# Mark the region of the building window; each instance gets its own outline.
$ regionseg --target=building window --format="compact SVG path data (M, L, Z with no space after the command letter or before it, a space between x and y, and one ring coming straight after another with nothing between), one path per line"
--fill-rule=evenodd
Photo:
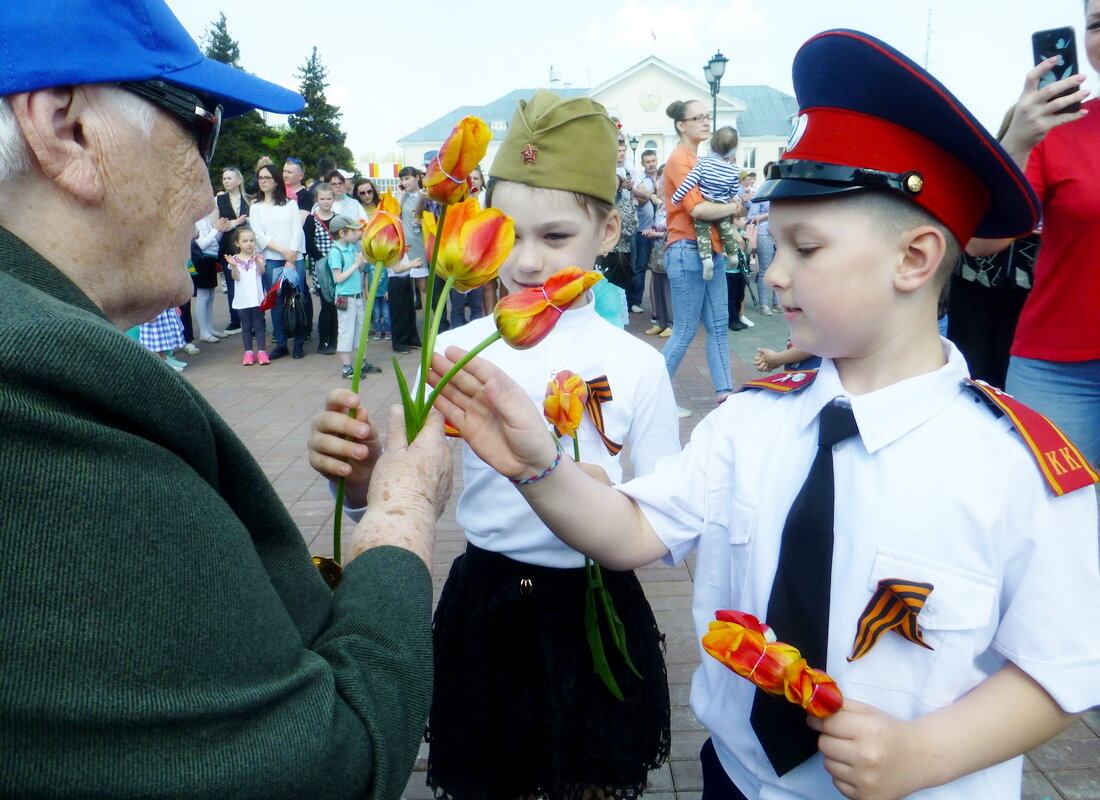
M743 167L750 168L756 168L756 147L746 147L743 151Z
M650 139L646 141L643 149L649 149L656 150L658 146L657 141Z

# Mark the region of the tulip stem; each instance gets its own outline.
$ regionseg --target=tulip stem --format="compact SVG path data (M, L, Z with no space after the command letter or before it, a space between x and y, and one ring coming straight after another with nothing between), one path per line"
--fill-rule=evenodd
M430 341L423 344L422 352L428 354L428 365L430 368L430 357L434 350L442 317L445 312L450 290L454 287L455 277L452 275L446 278L445 284L437 301L433 317L433 322L430 331Z
M422 408L422 417L419 422L421 427L434 402L447 383L472 359L493 343L502 338L499 329L495 331L461 358L438 382L429 396L426 403Z
M429 271L422 305L424 317L424 332L421 345L421 379L417 388L416 404L420 412L418 418L427 416L424 407L425 381L430 365L431 355L434 349L434 335L438 328L438 322L433 320L432 312L437 264L448 206L442 205L436 225L436 233L429 262ZM435 328L431 327L435 321Z
M353 370L351 391L358 394L363 362L369 337L370 322L382 271L386 268L381 262L376 262L367 294L367 300L358 348ZM336 563L341 564L341 539L343 507L346 479L342 476L337 480L335 507L333 526L333 559ZM354 419L356 415L356 409L349 409L348 415Z
M573 439L573 443L574 457L575 462L580 462L581 459L580 450L579 438L575 432L571 438Z

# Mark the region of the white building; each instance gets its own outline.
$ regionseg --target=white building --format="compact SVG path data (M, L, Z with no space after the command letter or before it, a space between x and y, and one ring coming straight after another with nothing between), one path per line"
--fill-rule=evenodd
M708 84L653 55L592 89L549 87L560 96L587 95L604 105L612 116L620 119L622 133L629 140L638 140L634 158L647 149L656 150L661 164L679 141L672 122L665 114L665 108L675 100L697 99L709 107L711 98ZM797 110L796 98L769 87L729 85L722 87L717 100L717 120L713 128L732 124L740 133L739 162L745 168L761 168L782 153ZM517 99L530 99L536 89L518 89L484 106L461 106L398 141L406 164L420 166L426 161L425 155L437 150L458 121L470 114L488 122L493 134L483 166L490 174L492 161L516 108Z

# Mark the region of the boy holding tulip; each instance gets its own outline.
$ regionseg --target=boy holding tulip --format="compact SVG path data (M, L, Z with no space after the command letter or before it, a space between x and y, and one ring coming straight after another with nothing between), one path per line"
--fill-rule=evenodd
M482 459L519 484L525 498L557 536L607 565L625 569L698 551L693 612L708 652L692 686L692 707L712 735L702 752L706 798L831 798L952 800L1020 797L1022 754L1056 734L1100 698L1100 594L1094 469L1051 423L994 388L969 380L959 351L936 334L937 301L961 247L974 235L991 238L1025 235L1036 223L1038 203L1010 158L944 87L904 55L862 33L831 30L806 42L794 61L794 84L803 110L784 155L755 197L771 201L771 229L778 248L767 278L782 303L794 346L825 356L821 370L780 373L729 399L698 426L684 452L630 483L612 488L559 459L519 388L494 366L472 360L435 403ZM833 685L844 694L824 709L814 688ZM442 372L462 353L456 348L432 365ZM788 479L811 464L803 488Z
M559 541L540 521L510 481L465 450L464 487L456 515L469 540L443 588L435 620L436 685L429 725L429 782L441 796L498 798L590 796L634 797L646 787L647 771L661 765L669 754L669 700L659 630L634 572L603 572L599 609L587 610L590 580L583 555ZM566 403L574 412L569 425L585 468L615 482L622 479L619 444L628 441L635 474L649 473L660 459L680 450L672 387L660 353L598 316L588 288L601 277L592 270L595 260L618 241L616 129L603 107L587 98L562 99L542 90L520 106L495 159L485 206L503 211L514 223L515 244L499 269L499 279L511 294L496 308L496 328L504 338L483 350L483 358L499 366L523 385L523 402L534 409L542 404L552 378L569 370L584 386L588 404ZM361 502L377 447L362 434L363 413L354 421L345 412L359 403L349 392L334 392L310 439L311 463L325 475L347 477L349 507ZM450 204L441 234L440 262L458 258L446 229L476 211L460 202L463 158L474 168L484 153L454 157L446 146L425 175L426 191ZM486 317L440 335L436 346L473 348L494 333L494 319ZM614 690L596 671L586 618L596 623ZM618 631L605 623L612 608L625 632L624 650L616 652ZM481 235L464 230L464 241L473 242Z

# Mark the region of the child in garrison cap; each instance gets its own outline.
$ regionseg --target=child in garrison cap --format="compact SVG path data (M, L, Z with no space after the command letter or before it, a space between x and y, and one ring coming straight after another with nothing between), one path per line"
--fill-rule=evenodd
M739 139L737 131L732 127L726 126L716 130L710 141L711 153L693 166L672 196L672 202L679 203L692 188L698 185L705 200L721 203L732 203L740 193L740 169L732 162ZM736 264L739 245L734 234L732 217L725 217L715 220L696 219L694 223L699 255L703 265L703 280L710 280L713 276L713 258L711 238L712 225L718 229L725 253L731 263Z
M777 252L767 276L790 324L793 345L824 357L820 370L782 373L753 382L701 421L682 454L662 460L653 472L614 488L593 479L568 461L520 490L547 525L566 542L608 566L627 570L660 558L676 563L697 548L693 610L700 638L720 608L752 613L838 682L843 707L823 719L809 718L800 706L763 693L706 652L692 686L692 707L712 735L702 750L705 796L720 798L840 798L1004 799L1020 797L1022 754L1054 735L1100 700L1100 594L1094 469L1051 423L997 390L968 380L965 363L952 343L937 336L937 301L961 247L975 234L992 238L1026 234L1037 221L1037 200L1011 159L944 87L904 55L863 33L833 30L807 41L794 60L794 83L802 112L783 157L755 197L768 201ZM436 404L480 457L513 479L541 473L555 452L514 384L498 368L474 359ZM444 370L460 353L451 351L432 368Z
M660 632L634 572L604 570L602 576L624 625L628 652L641 677L628 670L601 621L604 650L623 699L616 699L595 672L585 627L586 579L584 556L560 541L541 522L511 482L465 448L462 492L456 514L469 542L444 584L435 619L436 682L430 720L428 781L439 797L513 799L523 797L634 797L645 789L648 771L661 765L669 756L669 700ZM520 106L494 161L484 204L500 209L515 221L515 245L498 276L509 292L542 285L554 273L570 265L588 269L618 241L616 129L603 107L588 98L562 98L541 90ZM591 292L565 311L550 335L536 346L520 352L499 341L482 354L522 385L520 401L537 417L549 382L559 371L572 371L587 382L606 376L611 397L602 404L603 435L586 410L579 432L581 459L612 481L622 480L623 467L603 438L628 445L635 474L650 473L659 459L680 451L672 387L660 352L600 317ZM365 440L344 441L355 423L344 413L356 399L348 392L330 395L328 409L316 421L310 460L331 477ZM441 334L438 347L473 347L494 330L491 316ZM365 496L361 477L371 459L353 459L348 482L350 503Z

